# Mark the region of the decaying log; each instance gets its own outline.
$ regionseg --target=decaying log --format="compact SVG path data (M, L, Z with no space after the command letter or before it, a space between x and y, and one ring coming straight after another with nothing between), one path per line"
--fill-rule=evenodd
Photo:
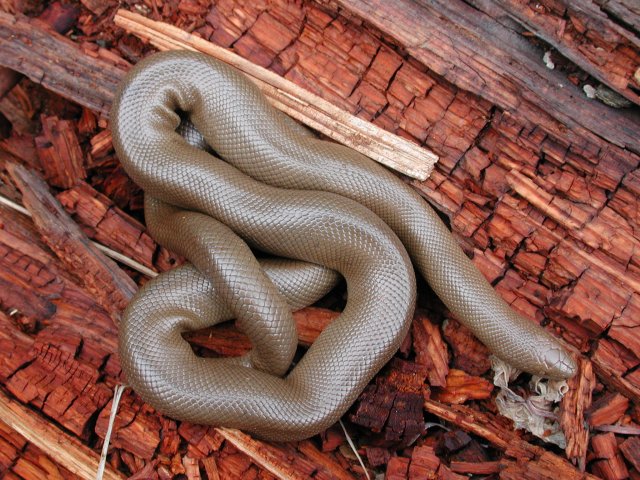
M73 25L76 21L79 14L78 10L75 6L62 4L58 2L54 2L41 14L38 20L44 23L57 32L62 34L67 32ZM0 98L2 98L21 80L22 75L15 70L5 67L0 67Z
M216 55L246 72L261 88L274 105L295 118L330 137L355 149L374 159L406 174L423 180L427 178L437 158L434 154L347 113L319 97L268 71L218 47L166 24L150 21L138 15L123 11L118 19L130 29L138 28L147 33L156 30L173 32L180 40L155 32L154 40L159 38L164 49L168 48L167 43L173 48L198 49L210 54L215 51ZM78 88L78 73L84 69L91 74L84 77L89 80L99 74L91 61L75 62L78 53L76 45L61 37L53 45L50 32L34 32L29 21L24 19L12 20L11 16L0 14L0 38L4 32L5 41L0 47L0 61L3 65L21 72L33 80L70 99L87 101L83 105L107 115L118 81L124 73L110 64L104 73L110 78L94 93L91 83ZM20 45L16 33L20 32L30 39L30 44ZM33 43L39 42L42 49L39 58L33 54ZM53 74L69 83L50 82L48 77ZM74 53L69 56L61 55L60 50L70 50ZM68 59L65 66L52 59ZM24 61L14 61L19 56L24 56ZM13 37L13 42L6 41Z
M464 203L463 186L472 179L458 169L457 180L452 182L435 172L432 181L416 186L443 209L453 214L453 225L472 225L462 233L472 235L476 254L486 247L489 236L522 250L516 257L516 268L536 276L532 262L546 259L539 247L532 242L522 245L522 241L530 235L550 252L557 242L561 244L552 257L549 278L543 278L544 285L509 274L497 286L501 292L524 291L527 297L513 300L524 313L541 318L545 313L567 329L566 335L574 342L586 346L586 340L615 319L604 313L614 311L625 300L624 295L599 308L584 301L590 289L609 284L611 277L637 291L640 285L634 269L624 269L628 260L635 261L629 247L637 242L626 222L617 217L617 213L606 207L591 225L595 210L581 206L590 202L600 209L606 197L600 188L616 189L620 180L638 163L634 155L606 144L592 136L580 137L572 130L554 127L551 133L523 125L513 120L512 115L493 118L492 129L486 131L477 149L470 150L477 165L465 162L471 168L486 168L495 157L491 176L484 174L483 194ZM316 76L323 85L322 71L307 58L315 55L296 41L287 48L270 43L258 52L259 39L267 39L269 28L278 28L277 13L248 8L247 18L260 19L250 26L230 26L222 15L234 16L221 5L215 8L210 23L214 30L209 36L225 44L234 43L235 50L277 70L283 67L287 77L309 86ZM384 84L388 71L396 70L394 82L387 87L401 98L408 96L413 105L405 109L400 125L414 125L410 131L423 141L424 123L431 121L438 125L449 116L435 113L428 99L446 104L452 101L450 112L462 113L454 95L440 86L434 78L404 64L401 56L381 47L371 64L372 71L363 72L360 86L366 85L370 96L376 96L375 85ZM318 29L327 28L334 36L345 30L345 38L353 34L347 27L310 8L305 11L311 20L301 29L300 37L321 55L323 49L336 47L330 44L317 43ZM580 256L575 262L591 269L575 287L566 278L554 279L553 274L568 254ZM504 196L498 204L499 215L490 216L493 188L501 195L510 189L569 230L569 235L530 210L521 211L523 203L511 195ZM562 175L550 176L548 181L541 181L548 170L534 171L533 167L544 155L554 166L565 168ZM332 83L320 92L335 101L349 105L356 92L348 98L337 98L336 91L348 92L348 88ZM579 329L573 316L589 318L600 323L596 330ZM405 67L426 99L418 98L417 93L400 89L406 85ZM449 172L461 156L443 155L437 167ZM604 227L615 218L621 226L614 240ZM390 100L384 115L384 125L394 128L390 115L395 104ZM595 253L584 250L584 241L591 247L603 250ZM490 217L489 230L477 229ZM569 272L576 280L585 271ZM297 55L305 59L297 64L291 58ZM411 116L419 113L418 122L410 123ZM622 382L628 394L634 386ZM626 188L620 188L616 195L626 195ZM592 178L595 168L604 174ZM579 148L566 146L574 139ZM489 185L487 179L497 182L497 186ZM363 36L363 42L371 42L370 37ZM552 199L553 209L545 209ZM624 319L628 326L633 316ZM497 262L503 252L497 250ZM582 172L576 176L573 167ZM624 252L618 252L622 243ZM624 333L622 326L616 332Z
M31 213L34 221L46 242L59 257L68 264L70 271L80 276L85 282L86 286L101 302L104 308L117 318L137 289L135 284L117 265L94 246L49 192L47 185L34 174L17 164L7 163L7 168L17 186L21 190L23 203Z
M532 479L541 478L586 479L597 479L593 476L579 471L566 460L547 451L545 449L522 440L514 431L500 422L498 418L488 413L479 412L464 406L448 406L432 400L425 400L425 410L447 421L451 422L467 431L486 439L498 448L504 450L505 456L500 462L501 478L515 479L520 478ZM526 459L527 461L510 460L509 457L515 459Z
M567 457L583 471L586 467L586 461L589 438L589 432L585 424L585 411L591 406L592 394L596 385L596 381L591 364L588 360L580 359L578 365L578 372L576 376L568 381L569 390L561 402L560 422L567 441L566 452Z
M559 290L547 301L554 306L546 311L553 319L572 331L567 333L569 338L576 342L586 342L586 337L592 334L589 330L578 330L575 323L565 321L565 316L593 316L593 312L604 309L589 308L579 311L575 311L575 306L585 305L584 298L588 289L587 281L606 284L610 284L609 276L615 276L615 282L627 282L632 288L637 288L638 281L637 276L633 271L624 272L623 267L624 263L620 263L604 254L587 252L570 238L566 239L566 233L548 228L549 222L545 223L541 220L539 224L534 223L533 228L538 230L536 234L538 238L549 237L545 242L560 242L561 246L556 250L557 254L551 257L551 263L548 272L554 272L556 263L562 262L569 255L578 255L583 258L576 259L578 265L592 263L596 268L591 267L587 275L582 277L580 282L574 287L571 285L565 288L568 283L564 277L556 281L555 277L544 278L545 282L552 281L552 286ZM525 148L537 148L531 137L521 147L515 143L526 141L521 137L514 137L512 132L517 127L503 118L498 121L494 120L494 126L500 130L500 134L492 130L488 131L481 143L482 148L504 152L499 158L509 162L504 165L512 170L514 169L514 161L508 159L520 157L525 153ZM444 180L437 171L427 185L415 185L447 211L451 211L454 215L454 223L458 221L472 205L468 202L460 208L459 203L462 199L460 187L455 183ZM517 201L506 195L499 205L501 215L494 215L489 226L493 227L499 221L504 221L504 215L509 214L512 218L505 225L505 231L518 225L531 225L532 217L518 211ZM600 175L598 182L607 188L615 188L617 180L623 176L625 170L621 170L608 180L606 175ZM547 158L561 158L562 153L550 149L551 139L543 139L542 147ZM528 309L527 313L535 313L536 309L542 308L545 304L539 302L539 292L532 291L533 295L537 296L538 305L531 305L529 300L522 299L521 303L524 308ZM538 189L519 189L518 194L530 192L526 197L536 205L544 205L543 201L537 202L536 197L542 191ZM630 164L626 161L621 162L613 157L605 162L604 157L600 164L602 169L608 168L616 162L617 168ZM514 174L510 177L506 177L504 168L494 164L494 170L501 170L497 174L496 179L512 178L517 179L523 178ZM601 235L594 237L590 234L594 245L599 245L606 250L609 245ZM481 248L482 242L486 242L486 233L479 231L474 237L474 241L479 242ZM524 263L536 257L523 253L515 259ZM618 382L624 387L626 392L630 393L634 387L625 380ZM575 279L583 272L585 267L569 272ZM574 175L569 177L572 181L572 185L579 185L580 177ZM565 203L565 208L575 212L581 211L574 205ZM442 166L448 169L449 161L453 159L447 155L442 162ZM420 71L414 70L409 78L420 79ZM570 154L572 165L577 166L576 161L581 161L579 157ZM603 325L612 321L612 317L603 317L601 321ZM397 81L401 80L402 67L397 73L395 77ZM79 92L91 92L91 88L79 88ZM569 228L577 227L582 224L566 223ZM513 182L511 185L507 184L505 188L515 188L518 184ZM530 227L524 231L524 235L532 235ZM488 216L490 212L486 212L480 217L480 221ZM481 153L475 156L488 158L487 153ZM583 238L580 231L575 231L577 238ZM506 285L506 280L511 280L513 276L507 276L502 283ZM490 266L486 264L480 264L484 271ZM619 195L624 194L627 190L623 188L619 190ZM63 76L61 81L70 81L71 78ZM529 152L529 157L535 162L535 157ZM592 188L589 198L595 198ZM92 78L90 70L86 76L86 78ZM632 239L626 239L625 242L636 242ZM624 334L623 328L615 331ZM491 235L495 237L497 232L491 231ZM517 284L508 288L519 288ZM635 317L629 316L627 323ZM599 269L603 271L603 275L599 274ZM485 185L488 178L485 174ZM624 232L626 227L618 231ZM484 258L477 254L478 259ZM80 98L85 93L79 93ZM614 296L612 300L619 301ZM432 189L435 184L437 190ZM604 215L601 222L604 224ZM497 286L502 289L502 284ZM89 99L89 103L95 103ZM546 184L544 188L550 188ZM605 213L611 213L608 209ZM449 200L454 197L455 201Z
M497 0L489 3L503 10L503 14L514 19L534 34L558 50L561 54L591 75L634 103L639 104L640 77L634 78L640 62L640 38L631 31L609 19L608 15L596 1L586 1L577 3L552 1L529 5L510 0ZM625 23L640 17L629 12L625 17Z
M41 449L53 458L58 463L81 478L89 480L94 479L99 464L99 455L72 436L59 429L37 414L18 403L8 398L4 393L0 392L0 420L17 432L34 445ZM123 475L107 467L103 479L113 480L124 479Z
M557 121L596 143L602 143L595 135L622 147L627 147L636 152L640 152L640 141L635 133L638 121L637 116L629 116L601 104L595 105L577 88L556 72L548 71L532 47L516 32L498 24L490 17L459 0L453 1L439 1L428 4L404 0L399 3L389 4L379 0L337 0L339 5L369 22L392 37L414 57L448 80L466 90L477 94L509 112L517 118L537 123L551 133L558 128Z
M117 85L125 72L111 63L82 53L82 49L71 40L43 28L35 22L24 17L18 18L0 11L0 61L3 66L19 72L50 90L75 101L101 114L107 116ZM11 39L17 40L19 36L27 42L12 42ZM47 46L46 48L37 48L36 45Z
M415 21L440 22L447 32L427 32L435 43L407 46L392 33L405 26L387 24L375 16L351 19L313 2L219 2L209 5L187 0L170 12L169 1L157 10L137 10L185 28L287 78L346 111L437 152L441 158L428 182L413 182L414 187L450 218L454 234L498 292L518 311L547 327L589 356L600 381L595 404L589 408L589 396L596 383L585 360L562 407L570 459L608 478L637 475L637 444L618 433L632 430L640 418L628 400L640 400L640 375L637 338L640 279L637 208L640 191L639 159L628 136L632 115L604 110L602 105L581 99L574 103L565 92L552 89L558 76L535 64L542 61L531 41L499 45L481 32L496 30L500 41L520 34L476 11L477 23L463 2L412 5L435 15ZM591 478L549 451L523 440L502 417L491 413L492 401L454 407L428 398L450 400L471 382L487 396L487 381L476 379L488 370L488 353L451 318L442 332L437 323L447 313L429 311L429 324L416 325L394 362L379 376L351 413L360 442L369 460L393 478L436 476L449 479L472 473L512 478ZM121 380L113 322L98 301L79 285L90 272L79 271L80 282L50 251L27 220L0 208L0 301L5 315L0 315L0 347L11 354L0 356L0 383L11 396L54 419L76 438L103 438L110 409L110 388ZM31 72L31 78L85 106L76 129L85 157L82 166L98 174L58 193L58 197L85 233L161 272L171 266L138 223L123 210L140 208L140 199L116 164L105 119L114 88L128 66L119 53L134 63L148 51L127 35L112 37L111 50L93 44L101 27L114 28L108 14L95 21L86 12L77 30L82 46L51 33L31 20L0 15L0 60ZM335 428L322 435L322 449L314 442L274 445L243 437L225 439L218 430L167 420L130 392L124 396L109 459L112 466L137 478L197 477L206 471L208 478L274 478L267 468L314 478L359 477L363 472L343 455L345 439ZM206 331L186 335L200 348L231 354L247 347L229 332L217 345ZM32 138L14 135L1 144L37 171L41 167ZM446 434L425 428L424 408L456 429ZM448 71L442 59L429 60L424 51L434 54L438 38L449 41L441 50L451 57ZM597 435L591 448L583 416L598 428L630 428ZM336 313L314 309L297 320L328 322ZM520 92L512 75L522 67L535 74ZM304 344L312 342L320 327L300 322ZM476 67L488 83L466 83ZM499 57L488 59L477 52L488 44ZM475 436L484 438L496 448L490 457ZM475 34L478 42L471 59L465 46ZM343 1L341 12L348 16L357 2ZM21 465L26 473L34 464L30 452ZM612 118L620 120L620 131L608 130ZM513 59L514 50L521 62L498 72ZM624 2L609 2L601 8L615 9ZM592 124L601 112L609 112L598 125ZM423 367L431 362L435 367L431 375ZM543 102L537 100L542 91L550 96ZM437 397L451 386L450 397ZM573 118L581 108L585 118Z

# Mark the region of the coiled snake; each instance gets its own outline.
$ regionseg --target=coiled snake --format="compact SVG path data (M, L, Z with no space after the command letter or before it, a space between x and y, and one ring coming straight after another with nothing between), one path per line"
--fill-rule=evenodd
M268 440L293 440L315 435L338 420L381 367L392 357L408 330L415 305L415 279L411 261L450 310L495 354L521 370L554 378L568 378L575 370L574 362L551 335L514 313L496 293L458 246L435 212L406 184L379 165L347 147L320 140L270 106L257 88L237 70L206 56L186 51L155 54L134 67L119 89L111 114L115 150L130 177L144 189L146 221L152 234L162 244L186 256L192 263L159 276L141 289L127 309L120 327L121 364L130 384L147 401L169 416L193 422L241 428ZM298 339L290 311L312 303L330 290L338 278L337 271L347 280L348 300L342 315L326 328L294 368L289 371ZM251 340L254 349L243 358L217 359L197 357L180 333L234 318ZM196 145L188 128L183 137L177 130L185 113L218 157ZM257 262L250 247L280 258Z

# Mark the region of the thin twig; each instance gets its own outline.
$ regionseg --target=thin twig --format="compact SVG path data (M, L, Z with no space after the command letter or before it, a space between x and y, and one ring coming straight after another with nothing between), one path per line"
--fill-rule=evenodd
M370 480L370 476L366 467L365 466L363 461L357 450L357 449L346 428L344 424L340 418L339 422L345 434L348 443L350 447L354 453L362 468L368 480Z
M96 480L102 480L105 469L110 439L118 408L122 394L127 387L126 385L117 385L114 390L114 394L112 402L112 406L107 431L105 436L99 464L96 476Z

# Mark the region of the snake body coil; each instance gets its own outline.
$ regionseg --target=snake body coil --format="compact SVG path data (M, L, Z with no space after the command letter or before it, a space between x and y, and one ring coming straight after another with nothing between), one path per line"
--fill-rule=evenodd
M375 374L396 351L409 328L415 301L415 279L410 258L443 302L493 353L520 369L553 378L567 378L576 370L572 359L551 336L510 309L467 258L433 210L407 185L377 164L349 148L319 140L270 106L256 87L235 69L203 55L189 52L159 53L139 63L128 75L117 95L111 115L115 149L129 175L145 190L146 223L159 242L185 255L193 263L160 276L143 287L125 313L120 332L120 356L129 382L144 399L168 415L189 421L242 428L268 440L294 440L314 435L337 421ZM343 314L325 329L305 355L288 374L298 341L290 310L306 306L324 295L337 280L337 271L347 280L348 302ZM243 358L209 359L196 357L180 333L233 318L252 341L253 350ZM177 132L181 118L176 112L184 112L221 159L191 144ZM251 247L289 260L255 260Z

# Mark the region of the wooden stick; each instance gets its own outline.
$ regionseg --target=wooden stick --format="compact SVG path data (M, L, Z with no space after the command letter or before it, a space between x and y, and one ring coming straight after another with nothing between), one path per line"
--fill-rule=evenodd
M4 393L0 391L0 420L50 456L56 462L78 476L90 480L94 479L98 468L99 460L99 455L84 445L75 438L67 434L49 422L45 420L37 413L8 398ZM120 480L126 477L108 467L104 473L103 480Z
M149 42L160 50L171 50L184 49L202 52L232 65L248 75L267 97L274 106L299 121L340 143L348 146L393 169L420 180L426 180L438 159L434 153L394 134L390 133L371 123L354 116L316 95L309 92L286 79L227 50L169 24L148 19L144 16L120 9L114 19L115 23L129 32Z

